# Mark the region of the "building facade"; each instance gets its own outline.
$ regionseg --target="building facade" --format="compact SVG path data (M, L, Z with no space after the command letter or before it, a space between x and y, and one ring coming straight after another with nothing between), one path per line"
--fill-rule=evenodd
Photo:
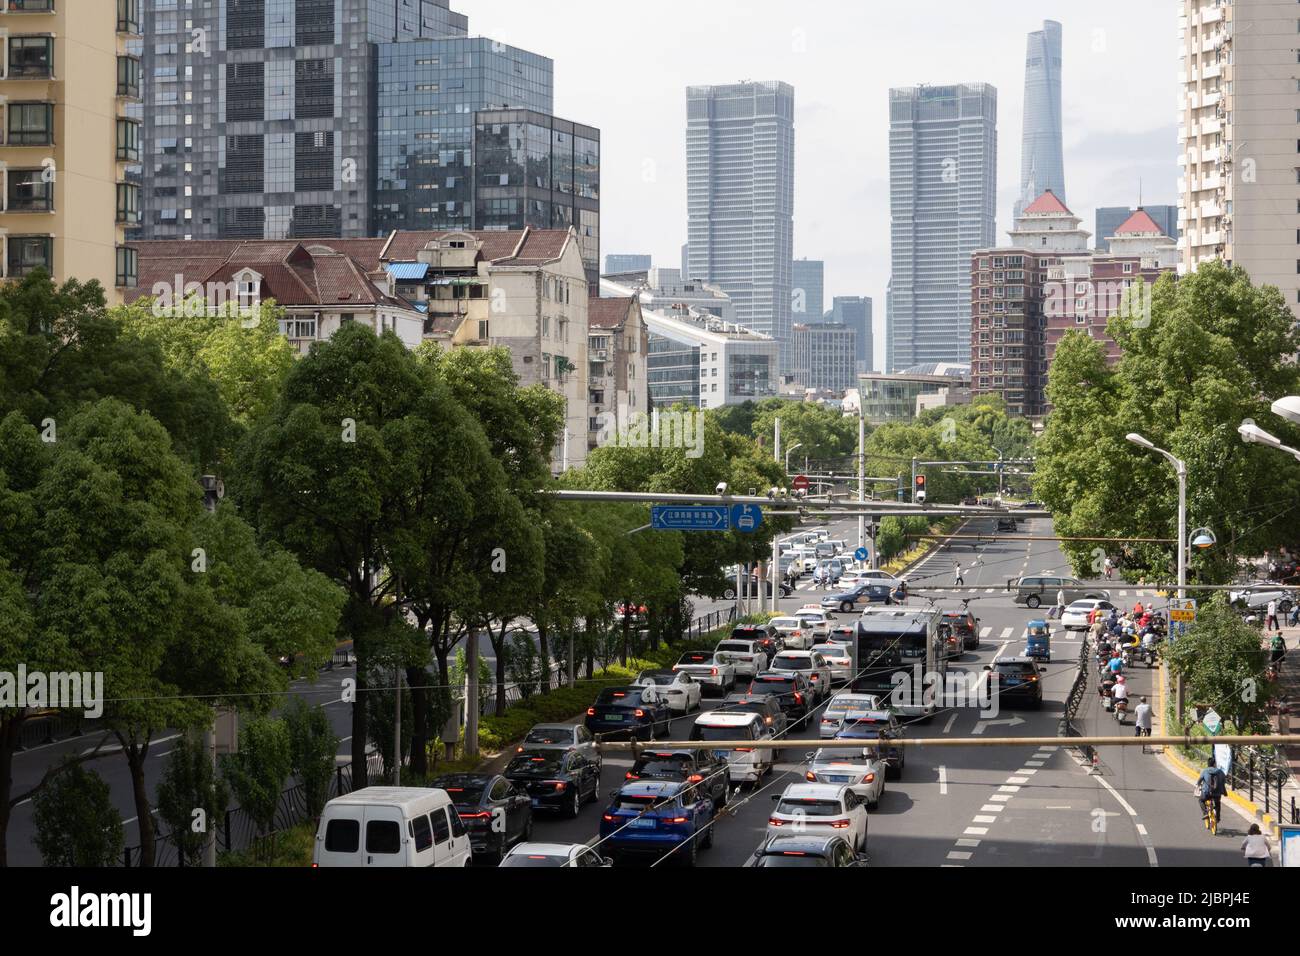
M650 413L648 371L649 336L642 315L638 296L620 297L592 297L588 302L589 340L588 450L593 450L614 431L627 427L634 417Z
M970 256L974 251L994 244L997 165L997 91L989 84L973 83L953 86L926 86L890 90L891 274L887 314L886 366L891 370L932 362L967 363L970 349Z
M59 284L68 279L98 280L112 304L138 283L138 256L125 242L125 229L138 223L141 205L139 184L128 180L127 167L140 161L140 123L127 115L127 105L140 99L141 67L139 55L140 12L138 0L107 0L89 5L41 0L9 2L0 11L0 25L5 31L4 71L0 78L0 100L4 113L4 136L0 146L0 178L3 182L3 207L0 215L3 277L18 278L42 268Z
M1022 138L1020 194L1014 212L1015 218L1045 190L1051 190L1062 202L1066 200L1063 152L1062 89L1062 28L1059 22L1044 20L1041 30L1029 33L1027 43Z
M843 324L854 330L856 334L855 366L858 374L874 370L875 366L873 355L874 345L874 337L872 299L868 297L835 297L832 301L832 307L824 316L824 321Z
M1095 212L1094 245L1099 252L1109 252L1109 239L1116 234L1117 229L1135 213L1135 209L1127 207L1098 207ZM1180 238L1178 215L1178 207L1173 205L1140 206L1165 235L1175 240Z
M653 266L651 255L633 254L607 254L604 259L605 267L602 275L614 275L626 273L648 273Z
M824 262L819 260L797 259L792 263L792 318L795 323L819 322L824 314Z
M1180 21L1182 42L1179 79L1182 86L1179 133L1181 177L1178 183L1183 273L1193 271L1203 262L1218 259L1243 267L1256 285L1278 286L1294 312L1300 315L1300 235L1292 218L1300 215L1300 162L1297 158L1300 81L1297 76L1297 6L1283 0L1183 0Z
M856 365L857 331L845 324L823 322L808 325L796 324L792 330L793 377L795 384L805 389L842 393L855 385L857 373Z
M936 404L958 404L969 403L971 399L971 379L969 366L947 363L933 363L896 373L859 375L858 398L863 416L870 425L877 426L893 422L911 421L926 407L932 407Z
M783 82L763 82L718 86L695 86L687 89L687 185L689 264L687 275L719 286L735 302L739 324L756 332L774 337L788 354L791 324L794 176L794 89Z

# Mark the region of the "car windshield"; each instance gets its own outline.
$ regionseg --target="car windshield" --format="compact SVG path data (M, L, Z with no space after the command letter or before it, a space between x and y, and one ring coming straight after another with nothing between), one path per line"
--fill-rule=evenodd
M683 665L706 664L713 664L713 653L688 652L681 657L679 664Z
M635 706L641 703L641 692L639 688L623 688L619 689L608 689L601 691L595 703L602 705Z
M759 863L760 868L825 868L831 865L825 858L818 855L809 855L796 851L764 854Z
M772 625L780 629L786 628L793 629L800 627L802 622L796 618L776 618L771 621Z
M798 670L811 669L812 665L811 659L806 657L792 656L781 654L774 659L771 666L775 669Z
M809 798L790 798L782 797L778 804L776 812L781 815L806 816L838 816L842 811L838 801Z
M997 672L1001 674L1018 675L1032 675L1035 671L1033 662L1023 662L1005 663L1001 662L996 665Z
M1092 610L1096 606L1091 602L1086 601L1073 603L1067 609L1067 611L1076 612L1087 612Z
M644 795L619 795L616 805L618 809L635 811L639 812L647 810L666 800L670 803L672 798L662 798L656 795L648 794Z
M687 773L689 764L693 761L692 756L687 754L648 754L638 759L632 770L634 775L645 776L668 776L681 777Z
M846 647L838 645L817 645L812 648L812 652L821 654L826 657L830 657L839 658L848 656Z
M888 721L883 719L871 718L846 719L844 731L853 731L857 734L875 736L888 728Z
M754 679L748 692L753 695L771 695L788 693L794 689L796 685L792 678L780 678L763 677Z
M870 764L872 758L864 751L832 750L818 750L814 756L812 763L818 765L832 767L846 765L865 766Z
M525 738L524 743L549 744L568 744L573 742L573 733L571 729L565 728L548 728L544 729L534 728Z
M514 756L504 772L508 775L549 775L559 772L563 764L564 752L538 753L525 753Z
M745 702L738 702L726 703L717 710L729 713L753 713L761 716L766 717L768 713L768 704L762 701L749 701Z
M706 741L729 741L745 737L748 733L747 726L701 726L697 724L692 730L692 739Z
M500 865L504 868L513 867L565 867L568 862L568 857L559 855L514 853L506 857Z
M669 685L675 682L676 675L665 672L645 672L640 675L640 680L650 682L657 685Z
M753 651L749 644L737 642L726 642L718 645L717 650L721 652L730 652L749 653Z

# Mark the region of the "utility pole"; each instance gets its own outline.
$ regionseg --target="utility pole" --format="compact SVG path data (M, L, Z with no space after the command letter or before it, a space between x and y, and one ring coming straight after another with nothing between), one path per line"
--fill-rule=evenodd
M217 780L216 709L212 713L212 719L204 729L202 739L203 751L211 768L213 780ZM204 491L204 507L211 513L215 513L218 500L224 496L224 484L215 476L203 476L200 481ZM203 851L203 867L215 868L217 864L216 820L208 820Z
M399 665L395 663L395 719L394 742L394 786L400 787L402 758L401 735L402 673Z
M858 409L859 438L858 457L858 503L865 503L865 420L862 407L861 398L859 398ZM863 514L858 516L858 547L864 547L866 538L866 516Z
M471 624L468 629L466 656L467 673L466 678L466 711L465 750L466 756L474 757L478 756L479 699L478 672L478 628Z

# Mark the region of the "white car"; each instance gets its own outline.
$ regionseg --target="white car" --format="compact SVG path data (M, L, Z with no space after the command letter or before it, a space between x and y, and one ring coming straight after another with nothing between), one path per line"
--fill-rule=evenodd
M856 852L864 851L867 845L868 816L865 799L847 786L815 783L791 784L776 801L776 806L770 816L766 833L768 837L789 833L841 836Z
M517 748L517 754L526 751L561 751L574 750L580 753L599 769L602 765L603 759L596 745L594 735L582 724L560 724L549 723L534 725Z
M827 739L836 737L845 719L849 713L884 709L885 703L877 695L863 694L841 693L834 696L823 710L820 722L820 738Z
M674 714L684 715L700 707L703 694L701 684L690 674L682 671L660 670L648 670L640 673L633 686L654 687L654 695L656 699L663 699Z
M513 847L500 862L499 867L609 867L614 864L611 859L603 857L595 850L585 844L520 843Z
M793 616L803 621L806 630L810 630L815 643L823 642L828 636L835 617L817 605L810 605L799 609Z
M802 573L811 573L815 571L819 560L816 555L814 549L800 547L795 553L795 560L800 566Z
M811 628L805 625L804 621L796 617L778 617L772 619L769 623L776 628L782 638L784 646L791 649L808 649L815 641Z
M801 651L783 650L774 657L768 669L768 673L787 674L801 674L808 679L811 688L819 701L829 697L831 690L831 668L821 654L813 651Z
M767 655L757 641L738 639L724 639L715 648L716 660L729 662L733 667L737 678L751 678L767 668L768 660Z
M1268 582L1248 586L1239 591L1229 591L1229 604L1241 603L1251 610L1262 612L1266 611L1269 601L1276 601L1278 615L1289 614L1296 600L1294 591L1282 585Z
M1087 630L1089 626L1088 616L1096 607L1108 612L1115 607L1110 601L1095 599L1079 599L1067 606L1063 612L1061 618L1062 627L1066 630Z
M752 712L729 712L714 710L697 717L690 736L691 741L752 741L749 746L726 752L729 780L733 782L756 783L774 768L774 750L760 746L773 738L771 729L760 714Z
M829 666L832 682L847 681L852 678L854 670L851 652L848 646L840 644L820 644L814 646L810 651L815 654L820 654Z
M713 652L692 651L684 653L672 670L675 672L688 674L701 685L702 690L716 689L718 696L724 696L735 685L736 679L734 666L726 661L718 661Z
M858 796L863 798L868 810L875 810L884 791L887 772L887 765L877 749L864 748L860 750L820 749L815 752L805 773L806 779L811 782L852 788Z

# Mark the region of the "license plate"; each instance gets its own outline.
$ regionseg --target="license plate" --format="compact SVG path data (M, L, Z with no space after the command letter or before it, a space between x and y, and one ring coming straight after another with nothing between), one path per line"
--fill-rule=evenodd
M535 797L531 799L531 805L535 808L541 806L541 800Z
M606 721L611 722L620 722L625 719L625 715L619 714L610 714L602 718Z
M652 818L638 818L631 821L629 825L631 828L642 829L651 829L655 827L656 821Z
M849 776L841 775L826 775L826 781L834 783L846 783L851 779Z

